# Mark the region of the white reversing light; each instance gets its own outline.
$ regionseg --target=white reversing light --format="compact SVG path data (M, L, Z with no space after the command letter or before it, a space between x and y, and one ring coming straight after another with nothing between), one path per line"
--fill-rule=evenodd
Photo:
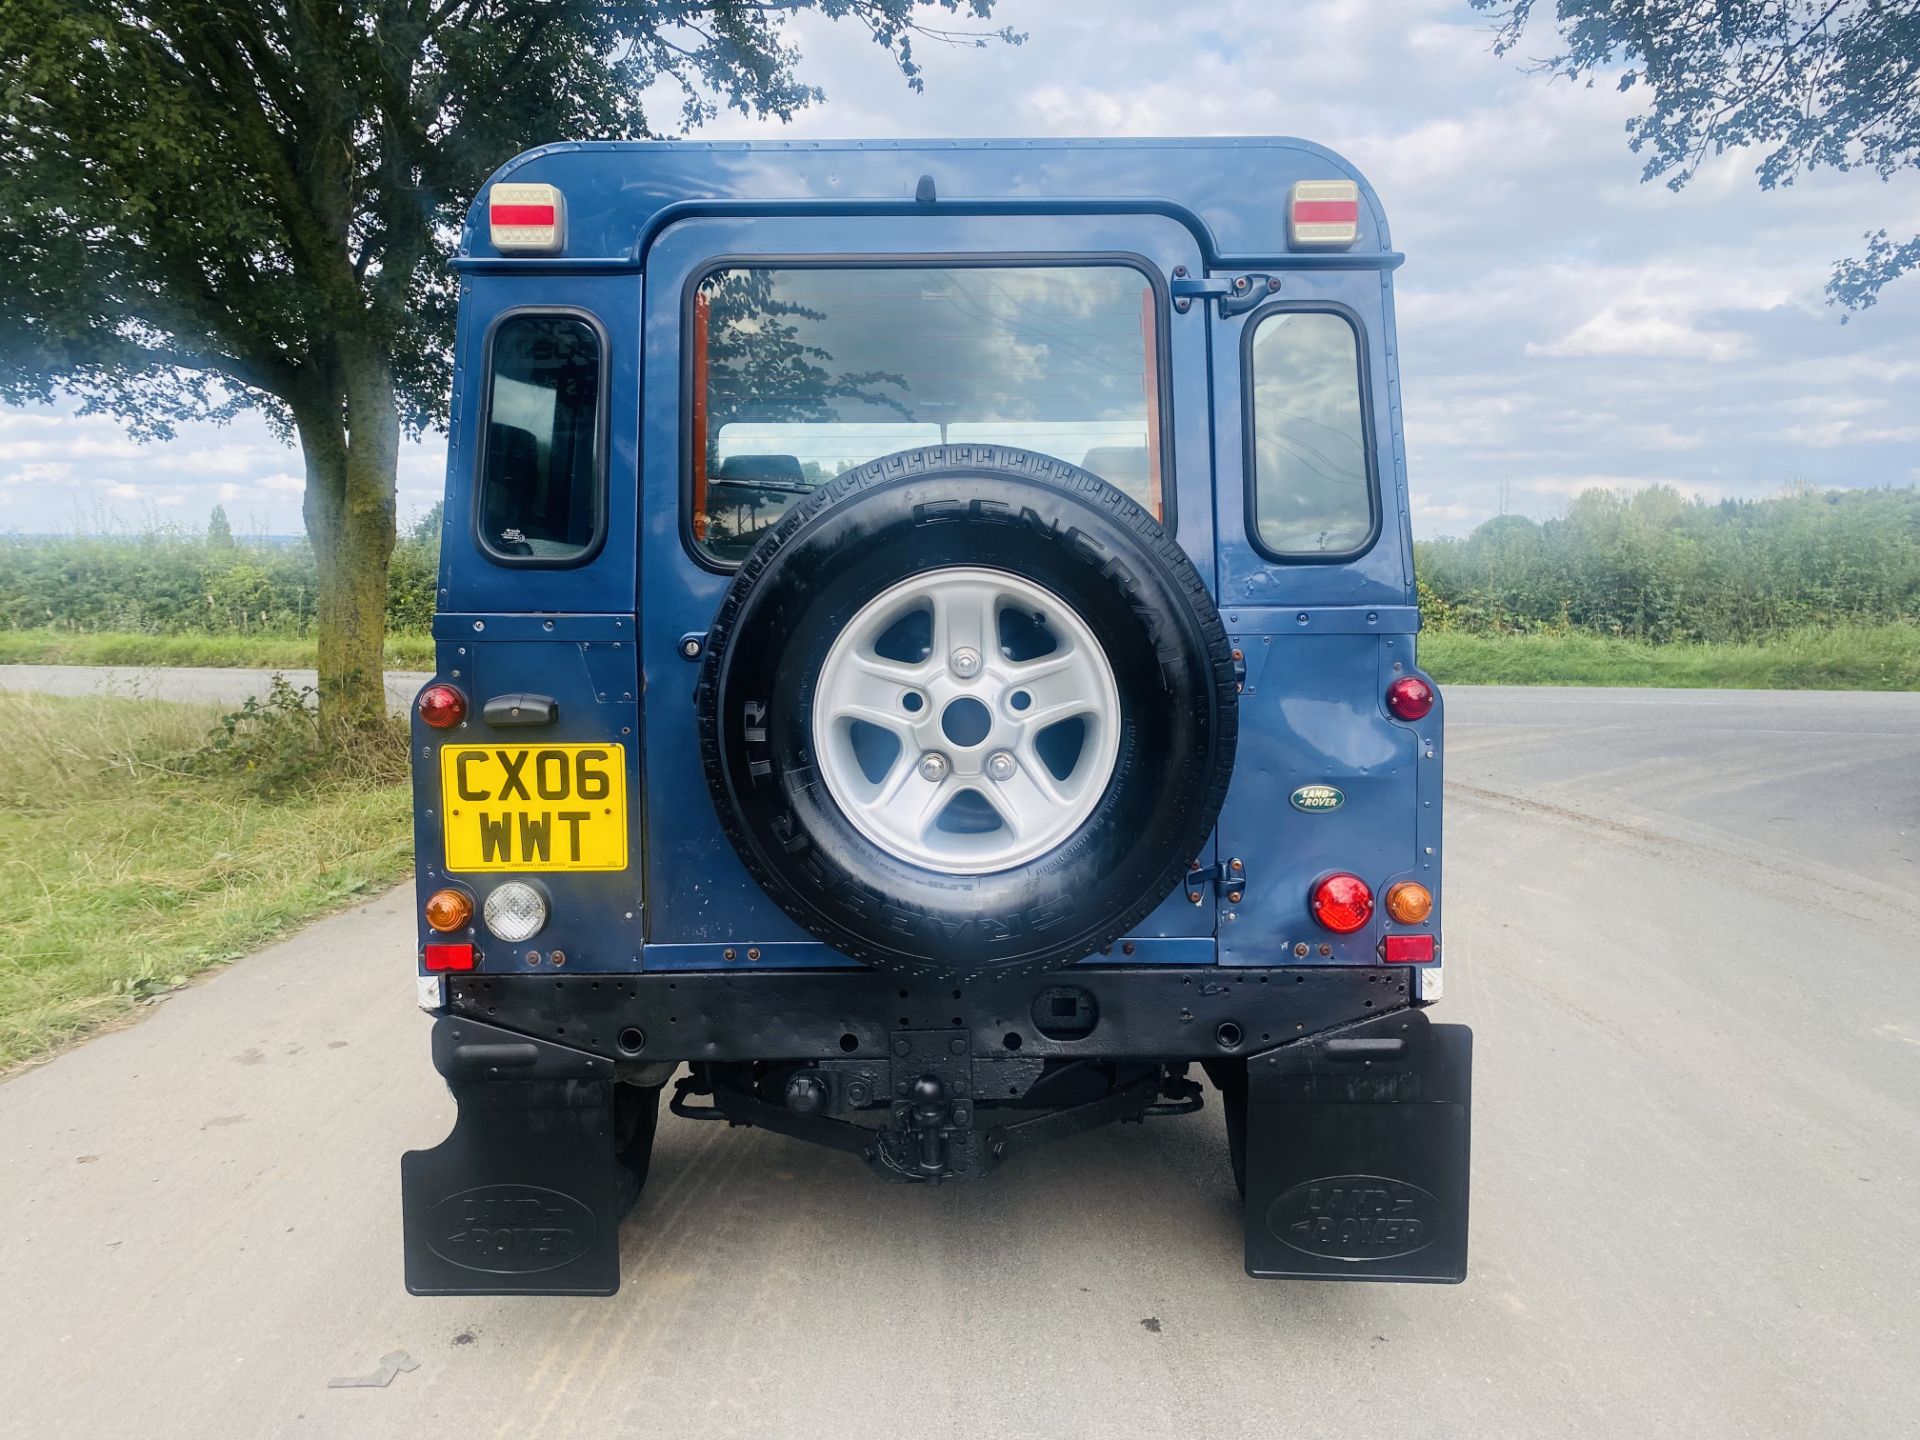
M488 930L500 939L510 942L520 942L531 938L543 928L547 918L547 903L541 892L532 885L517 881L508 881L497 886L488 894L483 907L483 918Z

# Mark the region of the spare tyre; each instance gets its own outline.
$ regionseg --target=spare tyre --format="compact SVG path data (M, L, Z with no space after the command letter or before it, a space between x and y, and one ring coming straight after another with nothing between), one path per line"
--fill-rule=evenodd
M1156 907L1204 848L1230 779L1237 729L1236 685L1224 626L1195 567L1153 516L1094 474L1040 454L1009 448L946 446L898 452L839 476L790 509L743 562L711 628L698 697L704 766L722 825L751 874L796 922L846 955L873 966L921 975L1021 974L1068 964L1111 944Z

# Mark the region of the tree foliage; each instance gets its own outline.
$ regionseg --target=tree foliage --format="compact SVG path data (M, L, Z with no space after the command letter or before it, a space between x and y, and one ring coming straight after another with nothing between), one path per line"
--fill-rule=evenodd
M183 419L223 420L251 407L300 440L306 467L305 515L317 562L322 707L380 720L379 629L394 531L394 475L400 434L438 422L448 394L454 287L444 264L466 208L496 165L537 142L653 135L647 93L666 91L676 124L691 129L725 108L785 121L821 95L801 78L785 24L803 9L864 28L918 88L917 39L987 40L985 33L936 28L934 18L984 19L993 0L649 0L619 5L570 0L7 0L0 7L0 399L21 403L77 394L85 411L113 414L140 438L166 438Z
M1757 177L1762 188L1790 185L1800 174L1821 167L1870 170L1884 180L1920 167L1920 0L1556 0L1555 15L1563 50L1538 64L1547 73L1587 81L1616 72L1618 87L1647 95L1647 109L1626 124L1630 147L1645 158L1643 178L1682 188L1708 157L1739 148L1758 151ZM1883 286L1920 263L1920 236L1900 240L1883 229L1867 235L1864 254L1837 263L1827 289L1833 301L1855 309L1872 306ZM1521 43L1537 0L1471 0L1497 17L1496 53L1508 53Z
M1432 628L1486 631L1580 631L1655 642L1754 640L1804 625L1920 620L1920 490L1827 490L1806 487L1767 501L1690 502L1669 487L1657 486L1630 495L1595 489L1576 498L1564 516L1539 523L1512 514L1487 521L1465 540L1423 541L1415 547L1425 620Z

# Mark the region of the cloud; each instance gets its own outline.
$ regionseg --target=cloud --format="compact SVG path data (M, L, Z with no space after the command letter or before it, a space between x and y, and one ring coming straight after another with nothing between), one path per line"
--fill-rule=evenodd
M1858 251L1863 230L1920 228L1920 172L1892 179L1821 170L1771 193L1756 189L1751 152L1716 156L1681 193L1643 184L1622 130L1644 93L1549 82L1525 70L1524 56L1548 53L1552 36L1540 30L1507 59L1491 55L1486 18L1459 0L1314 0L1282 8L1266 0L1103 0L1099 6L1001 0L992 21L1030 32L1022 48L919 45L928 88L914 95L862 29L806 12L788 30L830 100L785 127L728 112L707 132L711 138L1215 133L1304 135L1347 156L1375 185L1407 263L1394 276L1409 471L1421 533L1461 532L1504 509L1555 507L1582 488L1667 483L1693 494L1767 495L1795 475L1831 485L1876 485L1914 475L1920 399L1920 277L1889 288L1879 306L1842 326L1822 293L1833 261ZM187 426L171 446L134 446L112 421L59 406L0 411L0 493L15 498L8 520L36 530L70 523L77 486L136 523L164 493L202 510L229 493L273 534L300 531L300 463L255 417L225 427ZM402 448L401 507L431 505L445 481L444 438ZM656 124L672 124L679 101L665 88L646 97ZM1071 164L1051 169L1048 183L1071 186Z
M1676 317L1645 311L1632 312L1609 306L1558 340L1547 344L1527 343L1525 354L1550 357L1619 356L1694 358L1716 361L1733 360L1749 352L1746 338L1733 332L1712 332L1694 328Z

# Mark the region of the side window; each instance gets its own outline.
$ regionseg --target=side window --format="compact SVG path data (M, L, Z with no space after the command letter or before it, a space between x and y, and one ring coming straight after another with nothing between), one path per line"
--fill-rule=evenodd
M585 558L598 542L602 509L600 403L603 362L599 333L586 320L571 315L510 315L495 328L489 358L488 396L476 525L483 547L497 562L539 565L567 564Z
M1259 319L1250 337L1246 360L1250 375L1252 515L1257 546L1275 559L1335 558L1363 549L1374 532L1374 504L1360 376L1360 345L1355 327L1340 314L1316 311L1279 311Z

